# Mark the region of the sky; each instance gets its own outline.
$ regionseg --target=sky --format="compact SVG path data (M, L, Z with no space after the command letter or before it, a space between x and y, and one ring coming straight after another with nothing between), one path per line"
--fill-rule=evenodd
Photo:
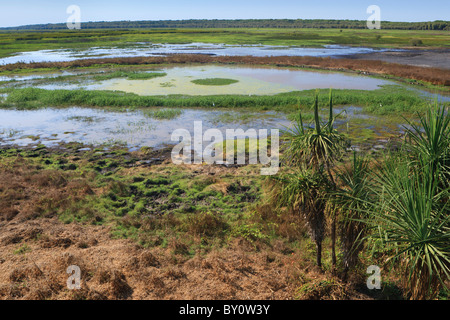
M381 20L390 21L421 21L450 20L450 0L324 0L223 0L219 1L215 0L108 0L0 0L0 27L66 22L70 15L66 13L68 6L77 4L81 10L81 18L82 22L93 21L148 20L214 19L342 19L365 20L371 15L366 12L369 5L378 5L381 10Z

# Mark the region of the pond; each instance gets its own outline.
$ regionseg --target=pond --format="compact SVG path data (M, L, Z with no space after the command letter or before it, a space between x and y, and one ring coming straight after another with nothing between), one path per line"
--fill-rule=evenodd
M226 94L249 95L271 95L281 93L320 88L374 90L383 85L394 84L396 82L366 76L344 73L320 71L312 71L292 69L206 65L204 66L194 66L172 67L161 69L167 76L144 80L130 80L122 78L108 80L100 82L89 81L79 84L67 84L62 82L40 85L36 86L45 89L77 89L122 91L142 95L168 95L172 94L193 95L221 95ZM233 84L217 86L199 85L192 82L194 79L223 78L239 81Z

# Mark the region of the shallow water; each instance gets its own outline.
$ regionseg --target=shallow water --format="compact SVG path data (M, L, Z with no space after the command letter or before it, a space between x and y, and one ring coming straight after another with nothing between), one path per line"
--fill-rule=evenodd
M80 75L84 73L89 73L85 71L67 72L69 71L58 71L60 72L42 73L37 74L21 75L17 75L0 76L0 81L9 81L13 80L18 81L25 81L42 79L53 78L75 75Z
M415 88L410 87L406 87L410 90L417 92L422 96L429 99L429 100L433 102L436 101L439 103L448 102L450 102L450 94L445 94L433 92L433 90L423 90Z
M144 80L113 79L97 83L91 82L77 85L60 83L41 85L36 86L45 89L73 89L84 88L90 90L106 90L130 92L140 95L168 95L172 94L195 95L221 95L226 94L249 95L271 95L281 93L320 88L375 90L381 85L394 84L394 82L365 76L349 74L291 69L244 67L236 67L207 65L203 66L169 67L162 70L167 76ZM192 80L206 78L226 78L238 80L238 83L222 86L214 86L198 85L191 82Z
M368 53L385 50L360 47L349 47L334 45L328 45L321 48L309 48L278 46L256 45L231 45L202 43L180 44L164 44L139 43L128 48L119 48L115 47L109 48L95 47L84 50L71 50L67 49L57 50L43 50L28 52L23 52L17 55L0 59L0 64L10 64L20 62L28 63L33 62L51 62L72 61L80 59L105 58L147 56L164 56L170 54L200 54L224 56L226 55L231 56L305 56L326 57Z
M247 113L244 121L239 120L222 122L219 117L225 113L239 118L239 111L220 111L197 109L182 109L183 113L179 117L169 120L157 120L148 117L143 110L139 110L123 112L115 111L108 111L101 109L72 107L59 109L51 108L36 110L12 110L0 109L0 145L15 145L24 146L42 144L48 146L56 145L60 142L78 142L95 145L121 143L133 150L144 146L151 147L157 147L176 142L171 142L171 134L177 129L187 129L193 136L194 121L203 120L203 130L213 128L221 130L225 136L225 129L236 129L240 128L245 130L249 128L260 129L283 129L291 124L284 115L270 112Z

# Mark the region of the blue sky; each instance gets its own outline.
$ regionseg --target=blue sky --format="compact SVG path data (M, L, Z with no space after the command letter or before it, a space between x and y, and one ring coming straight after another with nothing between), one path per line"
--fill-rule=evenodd
M68 6L74 4L80 6L82 21L146 20L209 19L285 18L292 19L314 19L318 18L331 19L349 19L366 20L369 16L366 12L368 5L377 5L381 8L382 20L397 21L416 21L449 20L450 12L450 0L444 0L315 0L220 0L129 0L125 1L109 0L7 0L0 0L0 27L30 24L65 22L69 15L65 12Z

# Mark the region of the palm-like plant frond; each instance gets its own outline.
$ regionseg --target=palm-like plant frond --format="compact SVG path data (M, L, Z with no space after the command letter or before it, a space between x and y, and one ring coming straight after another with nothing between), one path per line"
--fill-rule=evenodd
M422 168L412 171L408 164L395 161L389 161L379 175L380 187L376 190L379 199L374 207L369 210L374 218L373 222L378 232L373 233L373 237L394 248L398 252L391 260L402 262L407 271L404 278L405 286L409 289L412 299L422 299L435 297L440 287L445 287L445 281L450 281L450 217L447 205L448 190L440 190L438 186L439 182L435 178L435 172Z
M321 245L325 230L325 210L329 197L328 191L336 187L331 168L335 161L339 159L345 148L345 141L344 136L338 133L333 127L335 119L333 112L333 102L332 93L330 89L329 108L329 117L327 123L321 123L321 119L319 113L319 100L318 93L316 93L314 103L314 123L305 128L302 118L301 112L298 121L294 124L293 128L289 129L284 133L283 137L285 141L283 153L283 158L286 163L294 167L306 169L303 173L317 174L322 178L321 183L315 186L321 189L314 188L314 185L307 185L313 181L318 181L315 179L311 180L312 177L317 178L316 176L298 176L287 184L281 192L285 194L290 194L292 198L285 199L292 201L297 201L301 200L302 205L300 207L310 228L310 233L317 246L317 262L320 267L321 263ZM335 246L335 227L336 216L334 216L332 226L332 249L333 267L336 263ZM297 196L292 192L298 192ZM297 203L291 201L291 205ZM327 195L327 199L323 198Z
M303 166L295 168L293 171L275 176L271 178L275 185L274 186L272 196L272 201L279 207L287 207L294 212L297 212L303 215L312 241L316 242L317 250L317 264L321 267L321 247L325 234L326 227L325 210L327 203L327 192L330 188L330 184L326 174L322 171L313 171Z
M338 133L333 127L335 117L333 114L333 104L332 95L330 91L329 112L329 118L327 122L322 125L319 113L319 103L318 94L316 93L314 105L314 126L305 128L302 118L301 113L299 119L292 128L285 131L283 137L286 142L285 149L283 153L285 161L292 165L297 165L301 163L305 163L309 166L316 170L321 166L330 166L334 161L340 157L344 149L345 143L345 139L343 135Z
M363 247L363 241L367 230L367 226L364 220L366 218L364 213L367 209L373 198L373 194L371 190L372 183L371 178L370 161L357 156L355 151L352 164L353 165L345 167L337 173L340 182L340 186L334 194L333 201L336 207L342 213L342 221L340 225L341 238L343 253L343 262L345 270L355 266L358 262L358 255Z
M416 124L410 121L407 122L411 128L405 128L408 137L410 141L409 147L412 152L412 158L416 165L428 167L432 172L439 173L436 177L441 179L441 183L448 186L448 181L450 165L450 115L446 112L445 108L435 105L427 111L425 115L419 115L420 124Z

